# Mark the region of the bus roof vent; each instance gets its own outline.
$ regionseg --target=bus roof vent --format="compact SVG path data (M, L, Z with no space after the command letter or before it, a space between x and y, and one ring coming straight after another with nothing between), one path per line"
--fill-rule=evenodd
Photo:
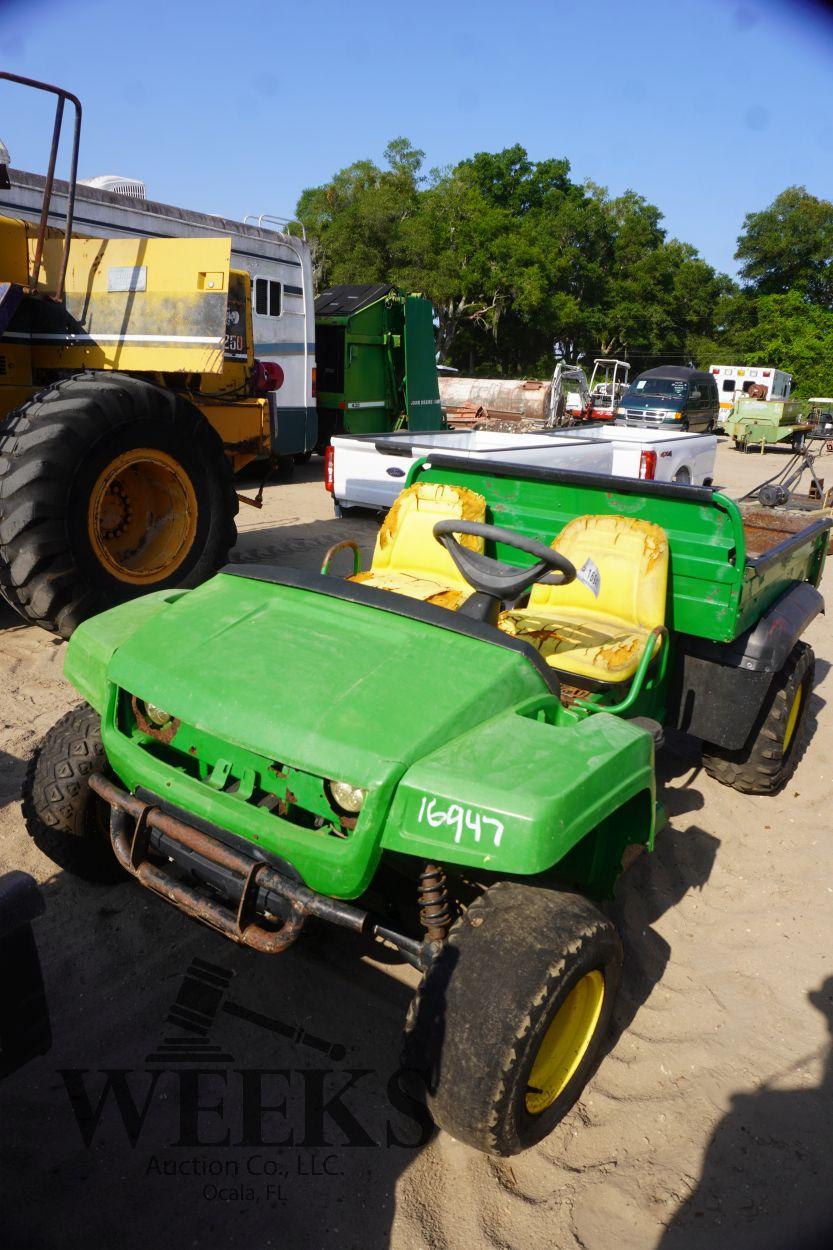
M139 199L147 199L145 185L142 181L113 175L103 175L80 181L80 185L88 186L113 193Z

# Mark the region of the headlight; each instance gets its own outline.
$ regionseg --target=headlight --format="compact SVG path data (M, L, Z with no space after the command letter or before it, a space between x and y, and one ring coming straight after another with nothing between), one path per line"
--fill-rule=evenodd
M137 725L142 732L158 737L164 741L170 741L178 729L179 721L170 714L161 708L138 698L134 694L131 698L131 705Z
M171 715L153 704L145 703L144 706L147 719L156 726L163 727L170 723L172 719Z
M335 807L344 812L355 814L360 811L366 797L367 791L363 788L355 786L343 781L330 780L328 784L330 798Z

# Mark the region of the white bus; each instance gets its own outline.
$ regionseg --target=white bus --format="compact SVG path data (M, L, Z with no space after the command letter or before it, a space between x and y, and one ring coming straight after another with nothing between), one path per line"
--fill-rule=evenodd
M730 413L737 396L747 394L752 386L763 387L766 393L762 394L757 390L758 397L768 400L786 400L790 394L792 379L791 374L770 367L738 365L712 365L709 369L717 384L720 404L719 423L724 424Z

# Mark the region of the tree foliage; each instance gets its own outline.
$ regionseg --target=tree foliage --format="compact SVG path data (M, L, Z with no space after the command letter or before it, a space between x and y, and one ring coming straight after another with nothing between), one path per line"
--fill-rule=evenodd
M741 277L756 294L767 295L800 291L812 303L833 309L833 202L819 199L801 187L789 187L778 195L771 205L762 211L746 214L735 257L741 262Z
M833 325L833 204L810 195L804 188L788 188L766 209L748 214L737 246L743 286L716 272L690 244L668 237L659 208L631 189L614 198L599 184L574 182L566 159L532 160L520 144L493 153L481 152L443 169L424 170L424 153L402 137L388 144L382 165L363 159L336 173L327 184L303 191L296 211L311 239L317 288L340 282L387 282L428 295L436 308L438 358L468 372L514 376L549 374L555 355L590 361L596 355L618 355L630 360L635 371L663 362L708 364L715 360L760 363L785 368L822 390Z

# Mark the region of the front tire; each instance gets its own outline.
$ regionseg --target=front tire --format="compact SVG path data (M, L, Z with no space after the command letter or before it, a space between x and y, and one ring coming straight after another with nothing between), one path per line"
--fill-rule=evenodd
M85 618L148 591L198 585L224 563L235 540L237 503L230 466L219 437L198 410L182 396L139 379L117 374L83 373L56 384L7 417L0 427L0 593L29 622L68 637Z
M722 783L744 793L755 794L771 794L780 789L793 774L798 762L806 729L807 710L813 686L815 663L814 653L809 645L799 641L794 647L781 670L776 675L749 741L741 750L732 751L703 742L703 765L708 774Z
M591 902L579 895L501 881L487 890L457 923L417 991L406 1026L405 1064L425 1075L428 1108L436 1124L457 1139L487 1153L506 1156L524 1151L548 1135L578 1099L598 1060L610 1022L621 973L622 947L614 926Z
M106 771L106 758L101 739L99 715L85 704L64 715L45 735L29 763L22 788L22 808L27 831L42 852L62 868L87 880L102 881L118 880L124 875L112 850L109 838L107 805L90 790L89 779L92 773Z

